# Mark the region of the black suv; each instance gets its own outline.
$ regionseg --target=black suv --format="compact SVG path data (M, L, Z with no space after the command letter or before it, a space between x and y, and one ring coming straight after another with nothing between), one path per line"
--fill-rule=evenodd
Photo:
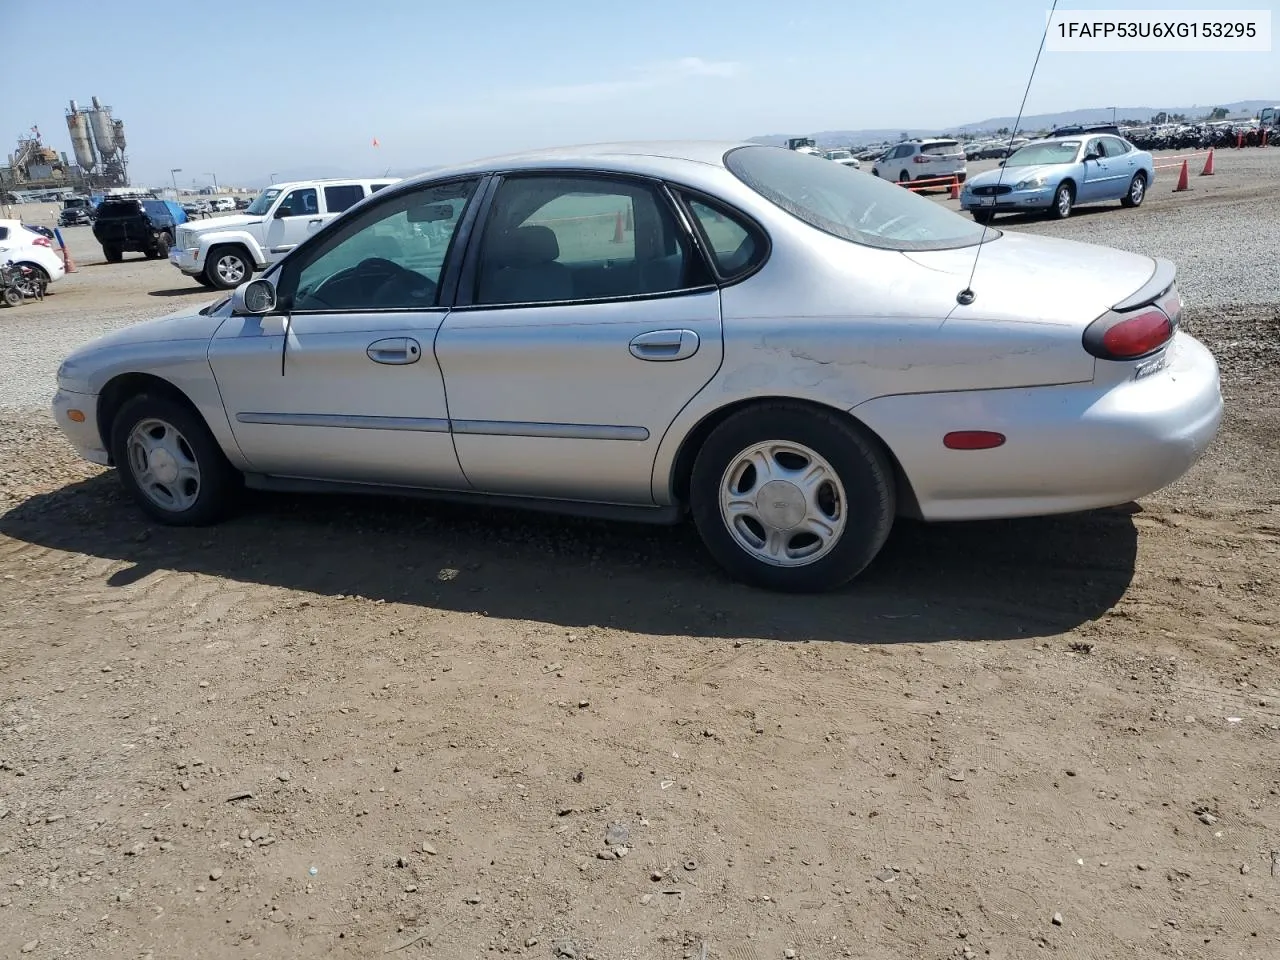
M149 259L160 259L167 256L173 240L176 226L189 220L179 204L164 200L149 198L106 199L99 205L93 227L93 234L102 247L107 262L120 262L125 251L141 252Z

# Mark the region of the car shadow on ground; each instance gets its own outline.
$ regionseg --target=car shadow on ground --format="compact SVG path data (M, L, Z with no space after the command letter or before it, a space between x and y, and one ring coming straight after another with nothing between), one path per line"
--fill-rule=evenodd
M206 298L219 292L200 286L194 285L190 287L152 291L148 291L148 296L166 298L187 296L204 295Z
M124 588L159 570L182 571L324 595L352 595L393 603L582 627L595 625L651 635L878 643L1013 639L1056 635L1102 615L1121 598L1132 579L1136 555L1135 505L1052 518L932 525L900 521L881 555L852 585L831 594L795 596L756 590L727 580L708 558L692 526L650 527L397 498L250 494L237 516L215 527L188 529L149 524L108 472L29 499L0 518L0 533L16 540L130 564L107 577L106 585Z

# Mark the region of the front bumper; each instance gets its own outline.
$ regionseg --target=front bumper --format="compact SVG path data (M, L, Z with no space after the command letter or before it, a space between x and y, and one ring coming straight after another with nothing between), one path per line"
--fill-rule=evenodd
M1165 367L1140 379L1132 372L1120 383L1093 382L1059 386L881 397L859 405L850 412L883 438L902 466L926 520L990 519L1063 513L1119 505L1142 498L1179 480L1200 458L1220 429L1224 408L1217 363L1208 349L1188 334L1178 333L1165 354ZM943 447L942 435L955 430L992 430L1006 435L1006 443L991 450L955 451Z
M97 423L97 396L60 389L54 395L51 407L55 422L79 454L88 461L105 466L110 466L109 453L104 447ZM71 419L74 411L82 415L82 420Z
M982 210L1001 212L1047 208L1053 204L1056 186L1051 184L1042 187L1022 190L1014 190L1009 193L993 196L980 196L975 194L971 187L962 190L960 200L960 208L965 211Z
M174 247L170 249L168 260L171 264L188 276L197 276L204 270L204 264L199 257L200 249L195 247L184 249Z

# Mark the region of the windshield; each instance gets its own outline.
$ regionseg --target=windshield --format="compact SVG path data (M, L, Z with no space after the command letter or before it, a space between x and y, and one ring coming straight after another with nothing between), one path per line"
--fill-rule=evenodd
M941 250L975 245L983 238L983 226L907 189L872 176L850 176L846 169L817 157L766 146L749 146L732 149L724 158L725 166L742 182L774 204L816 229L855 243L890 250ZM988 239L999 235L987 227Z
M246 210L246 214L258 216L263 215L270 209L273 202L280 194L281 190L277 188L268 188L253 201Z
M1074 162L1082 141L1076 140L1067 141L1033 143L1020 148L1010 155L1005 164L1006 167L1020 167L1044 164L1058 164Z

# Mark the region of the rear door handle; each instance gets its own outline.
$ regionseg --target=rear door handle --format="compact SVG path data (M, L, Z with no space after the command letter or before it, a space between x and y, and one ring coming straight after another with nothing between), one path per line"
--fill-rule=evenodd
M421 355L421 347L416 340L406 337L380 339L367 347L367 354L373 362L391 365L403 365L416 363Z
M695 331L684 329L653 331L638 335L630 341L629 348L631 354L638 359L649 361L673 361L685 359L695 354L700 346L700 338Z

